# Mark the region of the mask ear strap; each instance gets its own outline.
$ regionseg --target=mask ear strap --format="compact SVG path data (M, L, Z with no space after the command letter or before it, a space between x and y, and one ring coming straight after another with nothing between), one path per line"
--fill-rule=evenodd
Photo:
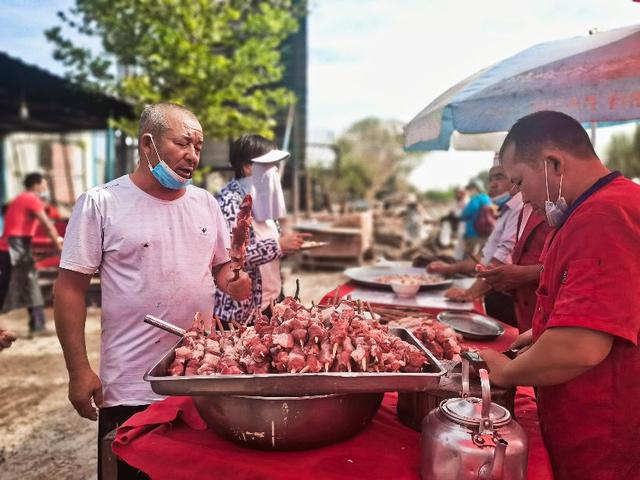
M153 147L158 159L158 164L161 163L161 159L159 155L159 153L156 146L155 145L152 134L148 133L150 139ZM151 169L155 168L152 166L148 156L145 151L145 156L150 169Z
M547 201L550 201L550 197L548 183L548 178L547 161L545 158L544 162L545 178L546 193L547 195Z
M560 185L559 183L559 188L558 201L561 198L562 194L562 190L563 174L561 174Z

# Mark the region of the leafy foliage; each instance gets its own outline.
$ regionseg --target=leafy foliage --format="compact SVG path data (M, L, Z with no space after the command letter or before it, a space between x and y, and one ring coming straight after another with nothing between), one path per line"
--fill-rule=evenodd
M619 134L613 135L607 149L607 166L613 170L620 170L626 177L631 178L640 177L640 126L636 126L635 132L631 135Z
M66 37L62 26L54 26L44 33L55 46L54 57L68 67L67 77L86 87L122 97L133 103L139 112L145 104L171 100L186 106L196 113L207 135L219 139L229 138L249 131L272 137L276 113L293 100L293 94L277 85L283 74L279 48L285 38L297 29L297 17L304 12L305 3L288 0L76 0L74 8L57 14L64 26L86 36L100 39L104 51L98 56L88 48L79 47ZM121 122L121 126L133 134L134 125Z
M417 156L404 153L401 123L372 117L358 121L336 140L339 156L339 160L332 170L316 167L310 170L310 174L325 197L331 196L333 201L344 205L346 202L366 199L370 201L382 195L399 191L409 191L407 176L416 165Z

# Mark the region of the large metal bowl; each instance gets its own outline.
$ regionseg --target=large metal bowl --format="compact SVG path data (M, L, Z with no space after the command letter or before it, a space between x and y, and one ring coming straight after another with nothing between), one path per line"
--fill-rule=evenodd
M193 396L194 401L199 413L209 427L220 435L245 446L265 450L301 450L314 448L342 441L359 433L374 417L382 401L383 393L367 393L365 394L335 394L293 397L272 397L233 395Z

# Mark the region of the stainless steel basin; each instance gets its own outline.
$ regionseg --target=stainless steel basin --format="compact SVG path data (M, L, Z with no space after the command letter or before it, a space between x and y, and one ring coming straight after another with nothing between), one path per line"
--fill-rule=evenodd
M367 393L363 394L336 394L305 396L277 397L232 395L194 396L194 401L201 416L210 428L222 436L245 446L266 450L301 450L319 447L344 440L357 434L368 424L375 415L382 401L383 393Z

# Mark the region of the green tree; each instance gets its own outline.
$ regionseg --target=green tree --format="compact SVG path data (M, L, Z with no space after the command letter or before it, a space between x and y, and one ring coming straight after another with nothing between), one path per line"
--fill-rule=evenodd
M196 113L208 136L220 139L232 137L249 131L272 137L276 113L293 100L293 94L277 85L283 74L279 48L284 39L298 28L297 17L304 12L304 2L289 0L78 0L68 12L57 12L63 25L50 28L44 34L55 45L54 58L67 67L67 77L82 85L129 100L139 112L145 104L163 101L172 101L186 106ZM100 40L103 52L94 53L91 49L78 46L66 36L63 27ZM119 125L133 134L135 125L122 121Z
M607 149L606 155L607 157L607 165L610 169L619 170L626 176L630 178L640 177L640 126L636 126L635 132L631 135L621 134L617 134L613 135Z
M349 168L351 175L342 178L343 182L353 183L357 181L361 183L361 188L354 188L360 198L371 200L382 192L408 191L407 176L416 165L419 158L414 154L407 154L403 149L402 122L371 117L356 122L342 135L336 140L343 168Z

